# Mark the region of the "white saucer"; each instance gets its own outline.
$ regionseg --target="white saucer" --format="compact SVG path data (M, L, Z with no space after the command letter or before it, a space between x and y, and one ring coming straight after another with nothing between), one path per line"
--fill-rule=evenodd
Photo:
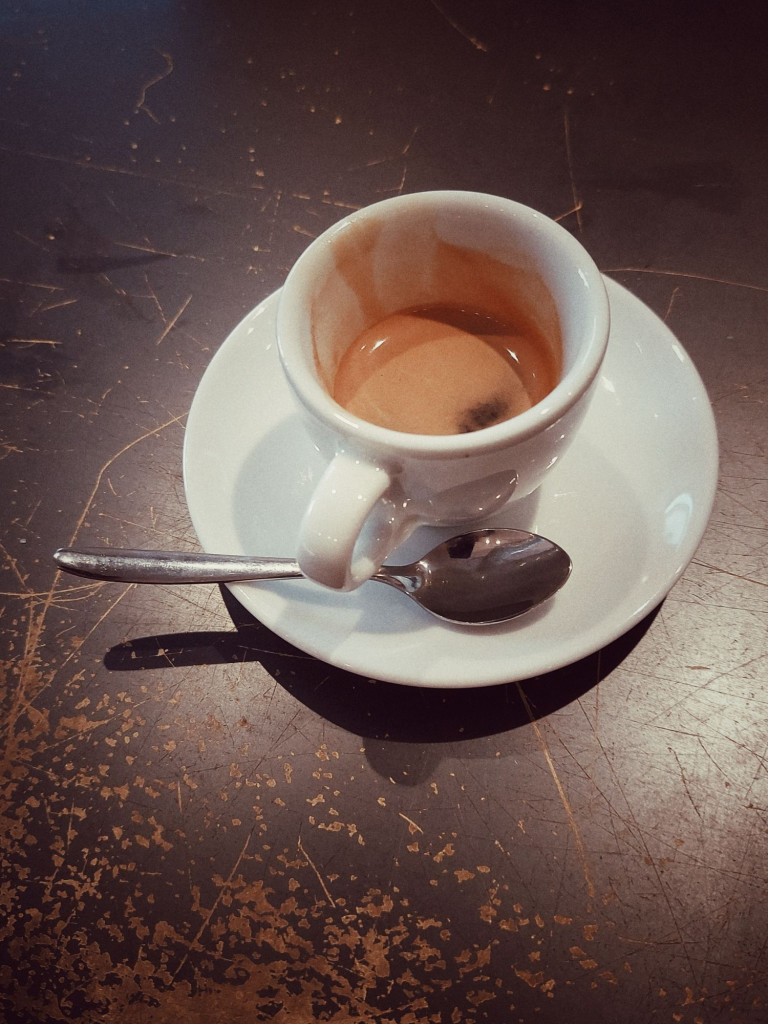
M615 282L607 280L612 320L611 336L599 386L577 440L538 492L493 518L492 524L529 529L558 541L571 555L575 569L565 587L543 607L506 625L456 628L436 620L405 597L378 583L369 583L351 594L337 594L304 580L232 585L231 590L246 609L285 640L328 663L372 678L420 686L469 687L526 679L570 664L619 637L658 605L689 563L706 527L713 503L717 473L717 439L711 407L698 373L679 343L653 312ZM302 426L280 366L274 339L276 293L249 314L224 342L205 373L191 407L184 444L184 481L191 517L203 550L291 557L295 553L298 524L323 466ZM392 561L411 560L456 531L420 529Z

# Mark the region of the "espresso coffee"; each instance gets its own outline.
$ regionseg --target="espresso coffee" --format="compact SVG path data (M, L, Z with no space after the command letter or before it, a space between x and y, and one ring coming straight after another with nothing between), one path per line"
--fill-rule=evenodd
M558 383L560 368L551 347L535 326L526 320L515 324L488 314L443 305L397 311L361 333L343 354L334 380L333 398L349 412L376 425L408 433L437 435L460 434L483 429L522 413L544 398Z

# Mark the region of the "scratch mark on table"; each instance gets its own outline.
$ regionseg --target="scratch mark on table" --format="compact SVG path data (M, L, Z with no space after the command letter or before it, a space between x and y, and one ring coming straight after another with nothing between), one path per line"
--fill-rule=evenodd
M124 176L190 190L197 194L205 192L218 196L226 196L236 198L249 198L255 190L264 190L264 185L252 184L241 189L227 188L221 185L187 180L171 176L147 173L136 168L123 167L113 164L95 163L89 159L71 157L34 150L23 150L0 144L0 151L14 156L42 160L82 169ZM62 291L63 287L44 285L29 285ZM27 282L16 282L11 280L6 282L23 284Z
M25 233L15 228L14 234L30 245L34 248L45 253L50 251L48 247L35 239L32 238Z
M768 586L768 582L756 579L746 574L737 573L698 559L693 559L691 563L701 567L709 569L714 572L746 582L752 583L764 587ZM748 505L744 505L744 507L750 510Z
M336 903L331 894L326 884L314 862L304 847L300 834L297 841L297 847L299 851L305 858L316 876L321 887L327 899L332 907L336 909Z
M174 316L167 322L163 331L154 344L158 347L164 340L173 328L186 309L192 299L192 295L189 295Z
M57 591L57 601L64 602L70 600L83 600L90 596L104 585L101 581L94 581L93 583L76 586L63 590ZM47 597L48 591L23 591L0 591L0 597L4 597L24 601L31 601Z
M0 549L12 572L19 582L20 587L25 591L26 585L26 578L22 576L17 560L14 558L0 540Z
M696 739L699 745L704 752L704 754L726 781L729 781L729 776L715 759L710 752L699 735L696 735ZM748 789L745 797L749 793Z
M686 959L692 977L696 977L695 965L678 920L668 891L664 884L658 865L649 848L645 832L638 821L629 800L622 780L616 770L613 761L608 755L594 727L593 733L597 742L601 749L612 778L624 802L626 809L626 821L630 823L639 841L639 847L642 851L647 863L651 868L655 877L659 892L667 907L674 929L676 941L681 948ZM618 810L611 807L612 812L619 814ZM649 943L643 942L647 945L657 945L657 943Z
M575 213L579 233L583 228L581 215L582 203L576 184L574 172L574 166L571 142L570 120L568 110L566 106L563 113L564 135L565 143L566 157L573 201L573 208L571 212Z
M0 277L0 283L17 286L41 289L49 291L64 291L63 287L49 284L16 279L14 278ZM0 146L0 151L4 148Z
M663 318L664 322L667 322L670 316L675 302L680 290L680 286L675 286L672 293L665 313Z
M603 273L635 273L676 277L747 289L764 293L768 293L768 286L763 286L746 282L712 276L704 274L648 267L625 266L603 268Z
M423 829L419 825L406 815L402 812L398 812L399 816L408 823L409 827L409 831L412 835L417 830L420 834L424 834Z
M580 199L578 204L572 207L566 211L553 217L553 218L558 224L567 217L579 212L582 208L583 205Z
M385 191L392 191L398 194L402 194L405 188L405 184L408 168L404 165L401 175L399 183L393 188L384 190Z
M134 296L111 280L107 273L102 271L96 275L96 280L107 287L109 290L141 319L142 315L134 300L136 298L141 298L141 296Z
M402 150L400 154L402 156L406 156L409 152L414 140L420 129L421 125L415 125L408 140Z
M148 438L158 435L172 425L182 423L184 415L172 417L163 423L146 431L126 444L110 457L102 466L97 473L94 484L84 506L83 510L76 523L69 541L68 546L74 546L78 535L92 506L105 475L114 463L128 451Z
M49 312L71 305L78 303L78 298L69 298L39 306L35 311L36 314Z
M475 36L471 34L459 24L457 20L451 17L435 0L431 0L432 5L451 27L455 30L477 50L481 52L488 52L488 46L481 41Z
M340 209L347 209L353 211L359 210L361 208L361 204L356 204L341 200L331 198L330 194L325 192L320 200L322 204L333 206Z
M407 156L415 138L420 129L420 125L414 126L406 143L398 150L395 153L370 159L360 164L355 164L348 167L348 171L355 171L379 166L389 163ZM353 209L357 209L360 207L353 204L338 202L334 202L334 205L347 207ZM323 201L328 201L326 196Z
M11 337L13 338L7 338L0 342L0 348L10 344L17 344L23 347L37 345L45 345L53 347L61 346L62 342L51 339L43 339L21 338Z
M267 247L271 250L274 241L275 231L277 226L279 213L284 195L284 190L279 188L268 195L261 207L260 212L265 213L270 205L274 204L269 223L269 230L266 242Z
M15 575L30 606L12 709L8 713L3 724L3 733L7 738L5 756L12 758L15 750L17 722L24 711L31 712L34 689L40 691L51 683L53 676L46 680L41 673L39 654L44 626L50 609L60 601L62 594L59 588L59 574L54 575L50 588L42 594L39 600L28 592L27 583L11 554L3 549L8 563ZM171 425L180 421L181 417L173 417L166 422L145 432L124 446L105 462L97 474L94 485L73 531L69 545L73 545L92 507L104 477L111 465L128 450L145 440L160 433ZM79 648L77 644L58 670L68 663ZM124 591L102 616L99 623L123 597ZM72 590L65 590L64 595L70 594Z
M25 519L21 523L24 529L28 531L32 520L42 504L42 499L39 499L28 513ZM14 520L14 522L19 522L19 520Z
M0 388L5 390L29 393L39 397L52 397L53 392L46 391L33 387L28 387L17 384L0 383Z
M689 787L687 778L683 766L677 753L674 749L675 748L667 747L673 755L678 766L684 789L690 803L699 819L701 819L701 815Z
M209 925L212 917L225 891L229 889L235 873L244 857L253 833L253 828L246 838L245 842L232 867L227 878L219 888L215 899L211 907L205 915L199 929L189 944L186 952L170 978L173 983L187 961L192 949L198 945L203 934Z
M159 52L166 64L166 68L151 79L142 87L138 102L135 108L135 112L143 111L157 124L161 123L159 119L146 104L146 95L148 90L163 80L171 74L174 68L173 60L169 54L165 52Z
M55 677L72 659L78 652L82 646L94 633L105 619L111 614L114 609L136 585L132 584L123 589L107 607L101 615L94 623L85 635L75 643L69 653L57 668L56 672L49 681L49 684ZM57 600L61 596L57 594Z
M538 722L533 713L523 687L517 682L516 687L526 711L538 742L546 761L568 820L569 826L574 837L589 897L593 898L595 894L595 888L592 880L585 849L578 824L564 788L558 774L549 749Z
M113 241L113 245L135 251L143 252L148 254L178 259L188 259L200 262L206 262L206 258L189 252L179 252L163 249L159 249L148 244L142 245L117 241Z
M745 750L749 755L756 758L761 764L765 763L756 752L723 730L716 727L713 720L697 716L691 705L696 698L704 695L704 691L713 690L716 683L720 680L725 679L758 663L767 657L761 653L720 671L702 683L688 686L688 693L665 707L647 721L645 725L649 727L663 717L669 718L672 712L687 705L687 714L697 723L741 750ZM670 731L698 738L698 733L693 731L687 732L681 729L671 729Z

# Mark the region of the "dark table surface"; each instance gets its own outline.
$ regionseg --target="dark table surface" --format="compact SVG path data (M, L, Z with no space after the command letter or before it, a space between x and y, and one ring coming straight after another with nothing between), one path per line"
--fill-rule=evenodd
M762 4L620 5L451 0L292 2L288 0L4 0L0 5L0 433L2 676L0 1011L8 1021L262 1021L761 1022L768 1019L768 567L768 343L768 153ZM304 246L346 212L391 195L437 187L508 195L555 217L587 247L603 272L641 298L679 338L705 381L721 441L719 487L709 526L691 564L660 607L609 647L554 673L522 682L464 690L405 687L355 676L291 648L217 587L168 589L97 584L55 574L50 553L66 543L195 549L197 542L185 505L181 461L186 413L212 355L246 313L277 289Z

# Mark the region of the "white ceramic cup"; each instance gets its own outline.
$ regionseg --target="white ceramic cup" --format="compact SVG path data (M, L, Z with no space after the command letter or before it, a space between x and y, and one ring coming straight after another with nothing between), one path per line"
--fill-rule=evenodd
M529 495L556 465L581 422L606 349L609 329L608 301L601 275L584 248L564 229L543 214L504 198L458 190L402 195L352 213L317 238L298 259L282 288L277 311L277 342L284 371L302 409L310 436L327 462L301 524L297 559L304 575L331 588L349 590L366 581L418 525L473 526L512 500ZM469 433L442 435L415 434L383 428L356 417L331 398L334 376L343 353L362 331L394 312L431 305L488 308L488 295L498 288L562 350L562 373L553 391L528 410L503 422Z

